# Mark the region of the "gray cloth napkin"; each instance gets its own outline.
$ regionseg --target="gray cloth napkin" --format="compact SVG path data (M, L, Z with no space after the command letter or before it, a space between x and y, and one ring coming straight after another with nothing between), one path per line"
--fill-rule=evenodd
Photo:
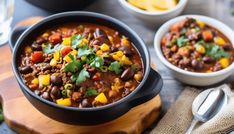
M191 124L193 116L192 113L192 103L196 96L202 91L192 87L186 87L175 103L171 107L165 115L160 121L156 127L152 130L151 134L181 134L185 133L188 128ZM227 133L233 131L234 131L234 90L230 90L230 88L225 88L224 90L225 92L228 96L228 102L227 104L218 114L208 121L204 123L201 123L197 124L192 133L193 134L208 134ZM229 85L225 84L221 86L227 86L229 87Z

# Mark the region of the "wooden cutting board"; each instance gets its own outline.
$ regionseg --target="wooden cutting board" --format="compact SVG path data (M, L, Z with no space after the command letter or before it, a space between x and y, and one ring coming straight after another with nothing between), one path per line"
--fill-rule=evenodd
M142 132L154 122L158 118L160 113L161 101L160 96L157 96L151 100L130 110L130 111L117 119L107 123L93 126L82 126L66 124L53 120L40 113L39 111L32 106L24 96L19 87L12 71L11 66L11 52L8 44L0 48L0 94L1 100L3 107L4 117L7 124L13 129L17 132L25 134L30 133L73 133L98 133L102 134L109 133L126 133L137 134ZM42 17L34 17L19 23L17 26L29 25L39 21Z

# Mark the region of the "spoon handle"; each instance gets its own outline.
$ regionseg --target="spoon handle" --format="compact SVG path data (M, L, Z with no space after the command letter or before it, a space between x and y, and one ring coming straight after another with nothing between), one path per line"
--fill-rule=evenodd
M195 118L193 118L192 122L188 130L187 130L185 134L191 134L192 131L198 122L199 121Z

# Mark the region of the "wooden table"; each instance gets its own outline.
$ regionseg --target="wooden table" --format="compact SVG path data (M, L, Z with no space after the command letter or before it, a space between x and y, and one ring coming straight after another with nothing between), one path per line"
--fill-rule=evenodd
M151 29L144 26L141 21L137 19L130 14L127 13L119 4L117 0L95 0L97 1L84 10L91 11L105 14L116 18L122 21L128 25L138 33L140 37L144 40L150 51L152 62L156 64L159 72L162 76L164 80L164 86L160 94L162 99L162 110L161 117L164 115L170 106L176 99L183 90L185 85L174 79L165 67L161 64L156 56L153 46L153 40L155 33L157 29ZM47 16L51 14L27 3L23 0L15 0L15 12L14 17L13 26L18 22L26 18L33 16ZM215 0L206 0L205 2L202 0L190 0L183 14L200 14L214 17L213 11L214 11L213 7L207 5L211 5ZM15 133L9 129L5 123L0 124L0 133L5 134L10 134ZM156 122L146 131L148 132L158 123ZM228 80L234 80L233 74ZM0 56L2 56L1 53L1 48L0 51ZM3 46L6 47L8 46Z

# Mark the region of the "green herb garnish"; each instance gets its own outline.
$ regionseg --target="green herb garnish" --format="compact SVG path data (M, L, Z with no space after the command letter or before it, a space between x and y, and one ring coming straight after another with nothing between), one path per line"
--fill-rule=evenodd
M84 36L80 34L75 34L77 35L73 35L71 38L72 47L76 49L81 42L84 37Z
M137 68L137 65L136 64L133 64L132 63L131 68L134 72Z
M87 88L86 93L85 91L85 96L89 97L90 96L94 96L98 95L98 93L96 89L92 88Z
M82 56L86 56L94 53L94 50L88 47L90 46L87 45L86 45L82 46L82 47L78 49L78 57L80 58Z
M190 40L184 37L185 36L180 36L182 37L177 38L176 43L177 41L177 45L180 47L182 47Z
M63 47L61 46L64 46L59 44L53 47L51 46L53 45L49 44L47 46L43 48L43 53L48 54L52 53L56 51L58 51Z
M76 82L76 85L79 85L83 82L87 80L86 79L90 77L89 72L87 72L87 71L84 67L78 74L78 72L72 75L71 80L74 82Z
M100 57L96 57L92 63L90 64L92 67L99 68L104 65L104 59Z
M111 71L113 71L117 74L118 74L122 71L121 66L122 66L121 63L120 63L116 61L114 62L112 62L109 67L108 69Z
M69 72L73 72L74 73L80 70L81 70L82 66L82 63L78 61L70 54L68 56L73 60L64 67L64 72L67 72L65 73Z

